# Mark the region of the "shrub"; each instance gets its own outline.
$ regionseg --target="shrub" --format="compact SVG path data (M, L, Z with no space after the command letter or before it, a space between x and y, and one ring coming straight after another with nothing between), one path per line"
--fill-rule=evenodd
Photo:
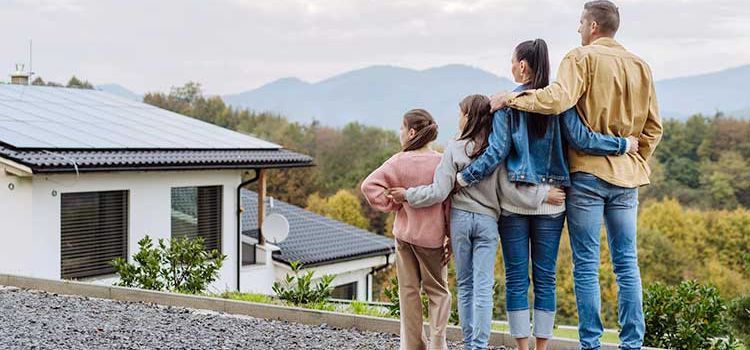
M303 264L297 261L291 262L291 267L293 274L287 274L284 283L274 282L272 288L278 297L283 300L294 305L321 304L325 304L331 294L332 290L331 284L335 277L331 275L323 275L317 285L313 286L312 282L314 271L308 271L303 274L300 274Z
M731 328L734 335L741 340L747 348L750 348L750 294L736 299L730 304L728 312L730 328Z
M133 256L133 263L128 263L124 258L116 258L112 263L119 276L119 280L115 285L153 290L178 292L182 293L197 294L205 292L208 285L217 279L219 271L226 257L216 250L208 251L204 250L204 243L201 237L194 240L185 238L179 239L172 239L167 247L164 239L159 239L157 248L155 247L151 238L147 236L138 242L139 252Z
M397 276L393 276L390 281L390 285L383 288L383 293L386 298L389 302L388 307L388 311L389 315L396 318L400 317L400 302L398 288L398 280Z
M646 326L645 345L649 346L679 350L712 349L734 349L734 339L719 339L726 334L727 326L724 314L726 307L716 288L700 284L694 281L684 281L680 285L672 287L657 283L648 286L645 293L644 307Z

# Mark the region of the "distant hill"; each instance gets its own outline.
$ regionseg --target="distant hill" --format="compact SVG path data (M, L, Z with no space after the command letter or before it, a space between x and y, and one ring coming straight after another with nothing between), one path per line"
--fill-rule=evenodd
M670 117L682 119L696 113L712 115L719 111L729 115L744 117L750 116L750 100L748 93L748 82L750 82L750 64L738 67L724 70L718 72L659 81L656 84L658 100L663 117Z
M125 98L141 102L143 100L143 96L136 93L118 84L104 84L100 85L97 85L95 89L106 92Z
M425 108L431 112L440 125L440 140L445 141L456 132L458 103L464 96L474 93L491 94L495 92L514 88L516 84L507 79L477 68L464 65L448 65L425 70L416 70L392 66L373 66L340 74L319 82L311 83L295 78L280 79L255 89L236 94L222 96L226 103L235 107L279 113L295 121L308 122L314 119L321 121L324 125L342 126L351 121L392 129L398 129L401 116L410 108ZM658 81L656 87L662 118L684 119L696 113L711 115L719 111L732 116L750 118L750 102L746 86L750 80L750 64L717 72ZM104 84L96 88L127 98L140 101L143 97L117 84Z
M509 80L480 69L463 65L449 65L420 71L392 66L373 66L341 74L316 83L310 83L294 78L280 79L257 89L223 97L228 104L253 110L278 112L293 120L306 122L315 118L327 125L340 126L355 120L366 124L395 129L401 115L410 108L420 107L428 109L441 124L442 136L451 136L457 126L457 105L461 98L472 93L490 94L498 91L511 89L516 85ZM713 73L666 80L656 82L657 94L663 118L673 118L684 119L695 113L713 114L717 111L722 111L726 114L750 118L750 104L745 87L750 80L750 64Z
M511 89L516 86L509 80L479 69L463 65L450 65L420 71L392 66L374 66L341 74L316 83L308 83L295 78L280 79L257 89L233 95L222 96L232 106L256 110L277 112L296 121L308 122L315 118L326 125L341 126L351 121L397 130L402 114L412 108L424 108L431 112L440 126L440 139L445 140L454 134L457 128L458 104L464 96L475 93L490 94L498 91Z

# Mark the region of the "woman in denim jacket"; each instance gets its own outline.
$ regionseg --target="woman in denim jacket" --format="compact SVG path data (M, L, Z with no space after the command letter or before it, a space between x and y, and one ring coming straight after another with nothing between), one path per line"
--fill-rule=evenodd
M582 152L603 155L619 155L637 150L637 138L626 139L591 133L585 128L573 126L581 123L580 117L573 107L556 118L540 118L521 111L506 108L495 112L492 132L487 150L457 175L457 182L463 187L475 184L490 174L505 160L509 180L519 186L547 184L558 187L570 187L570 178L566 153L567 144ZM543 203L537 208L530 209L503 202L500 223L500 234L506 273L506 305L511 335L516 339L519 350L528 350L531 333L531 314L528 301L529 277L529 261L531 261L534 292L533 334L536 339L536 349L545 350L552 335L556 306L556 262L565 215L565 202L559 204ZM512 60L512 71L515 81L521 84L515 91L543 88L549 84L549 62L547 44L541 39L523 42L516 47Z

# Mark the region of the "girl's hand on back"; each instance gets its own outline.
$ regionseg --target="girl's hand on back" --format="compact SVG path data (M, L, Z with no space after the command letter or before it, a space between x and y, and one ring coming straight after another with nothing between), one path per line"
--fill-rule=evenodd
M406 195L406 189L401 187L397 187L395 188L391 188L386 191L386 196L394 201L395 203L400 204L406 202L405 193Z
M561 189L556 187L552 187L548 192L545 201L547 203L558 206L564 204L566 197L566 196L565 192Z

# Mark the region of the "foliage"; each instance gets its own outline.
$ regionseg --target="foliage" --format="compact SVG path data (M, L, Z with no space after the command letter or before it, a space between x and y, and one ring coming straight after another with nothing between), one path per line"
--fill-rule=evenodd
M383 311L376 307L372 307L363 302L357 301L353 301L349 306L350 311L357 315L362 315L378 317L390 317L390 311Z
M383 294L388 302L388 313L393 317L400 317L400 301L398 289L398 277L394 275L390 280L388 286L383 287Z
M274 299L268 295L251 293L231 292L227 291L219 295L220 298L235 300L251 302L267 304L274 304Z
M750 120L737 119L718 114L712 118L696 115L686 121L668 120L664 122L664 136L650 164L653 170L652 179L653 185L646 188L642 193L642 200L658 200L668 196L675 198L683 205L704 209L733 209L739 207L750 208Z
M724 298L730 299L750 292L750 271L747 267L746 255L750 248L750 212L746 209L736 209L731 211L715 210L704 211L684 208L674 199L648 203L642 208L639 218L639 260L644 283L650 283L660 281L674 285L685 279L696 279L709 282L717 287Z
M745 296L738 298L731 302L728 313L729 315L729 324L734 335L743 342L746 347L750 347L750 295L745 295Z
M644 299L644 311L647 333L644 341L647 346L682 350L705 349L730 349L734 348L733 339L722 339L718 337L726 336L727 326L724 314L726 306L716 288L712 286L702 285L694 281L685 281L677 286L672 287L659 283L652 284L646 288Z
M81 80L74 76L72 76L68 82L66 86L66 87L70 88L89 89L94 89L94 87L89 81L85 80Z
M128 263L124 258L117 258L112 263L120 277L116 285L154 290L163 290L183 293L196 294L203 293L209 284L216 280L220 269L226 257L216 250L206 251L202 237L192 240L187 238L171 239L169 246L164 239L159 239L157 248L148 235L139 241L139 252L133 256L134 263Z
M64 87L73 88L90 89L94 89L93 84L86 80L81 80L74 76L72 76L66 85L61 84L56 82L49 81L45 81L41 76L36 76L36 78L31 81L31 85L38 86Z
M325 275L321 277L317 284L313 285L313 281L314 271L309 270L304 273L300 273L303 266L298 260L291 263L292 274L287 274L283 284L277 281L273 283L272 289L278 298L294 305L318 305L325 304L333 289L331 284L335 278L331 275Z
M317 192L309 197L306 209L339 221L364 229L369 229L369 223L362 213L361 204L360 200L348 190L340 190L334 195L328 198L322 198Z

